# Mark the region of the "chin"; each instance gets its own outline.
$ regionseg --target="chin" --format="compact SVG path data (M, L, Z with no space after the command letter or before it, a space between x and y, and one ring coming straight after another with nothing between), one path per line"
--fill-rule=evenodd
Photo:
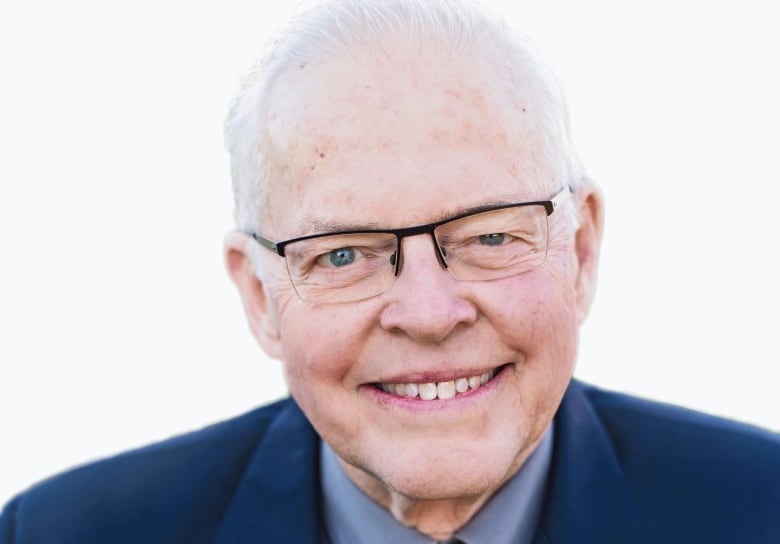
M384 487L410 498L421 500L440 500L473 497L477 497L495 490L511 477L520 465L525 456L518 455L518 448L503 447L491 444L476 449L472 443L467 447L458 447L448 443L443 447L418 450L419 455L401 454L394 448L390 451L378 470L372 472L382 483Z

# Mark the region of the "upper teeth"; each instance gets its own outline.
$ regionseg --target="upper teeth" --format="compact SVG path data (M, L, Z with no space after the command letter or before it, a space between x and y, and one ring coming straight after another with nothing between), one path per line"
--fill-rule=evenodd
M492 370L483 374L459 378L454 380L438 382L416 383L383 383L378 386L385 392L391 394L408 397L418 397L423 400L446 399L451 399L457 394L466 392L470 389L476 389L483 385L495 376L496 371Z

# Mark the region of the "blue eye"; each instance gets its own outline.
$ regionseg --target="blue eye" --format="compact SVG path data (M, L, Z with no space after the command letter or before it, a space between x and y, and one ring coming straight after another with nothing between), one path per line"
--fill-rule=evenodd
M332 251L328 254L330 263L334 266L341 267L348 265L354 262L355 258L355 249L350 247L342 248Z
M479 240L481 244L491 246L497 246L502 244L505 240L505 233L492 233L485 235L480 235Z

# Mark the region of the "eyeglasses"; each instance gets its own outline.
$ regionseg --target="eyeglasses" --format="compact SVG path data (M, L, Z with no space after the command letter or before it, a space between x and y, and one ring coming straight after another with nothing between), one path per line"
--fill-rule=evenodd
M440 264L456 279L468 281L495 280L521 274L539 266L545 261L548 245L548 218L572 193L567 186L549 200L505 204L487 207L428 224L398 229L347 231L312 234L276 243L256 233L250 233L259 244L285 258L289 277L298 296L303 300L324 303L344 303L373 297L389 290L402 265L401 241L404 237L426 234L430 235Z

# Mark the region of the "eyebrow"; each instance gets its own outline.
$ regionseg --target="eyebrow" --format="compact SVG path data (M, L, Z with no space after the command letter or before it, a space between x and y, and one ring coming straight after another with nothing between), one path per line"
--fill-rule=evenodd
M356 223L348 223L337 221L327 221L310 216L306 216L300 221L300 226L307 232L319 234L335 233L347 231L365 231L382 230L389 227L382 227L378 222ZM478 213L492 208L498 206L515 203L526 202L524 200L500 198L484 201L476 205L455 209L447 210L440 214L434 217L432 221L403 226L399 228L411 227L436 223L465 214Z
M493 200L489 200L473 206L465 207L442 216L438 221L446 220L450 218L465 214L477 213L491 209L495 207L509 204L526 202L526 200L508 199L497 199Z
M334 221L325 221L307 216L301 221L301 225L307 227L317 233L327 233L347 231L376 230L380 229L380 225L376 222L362 223L346 223Z

